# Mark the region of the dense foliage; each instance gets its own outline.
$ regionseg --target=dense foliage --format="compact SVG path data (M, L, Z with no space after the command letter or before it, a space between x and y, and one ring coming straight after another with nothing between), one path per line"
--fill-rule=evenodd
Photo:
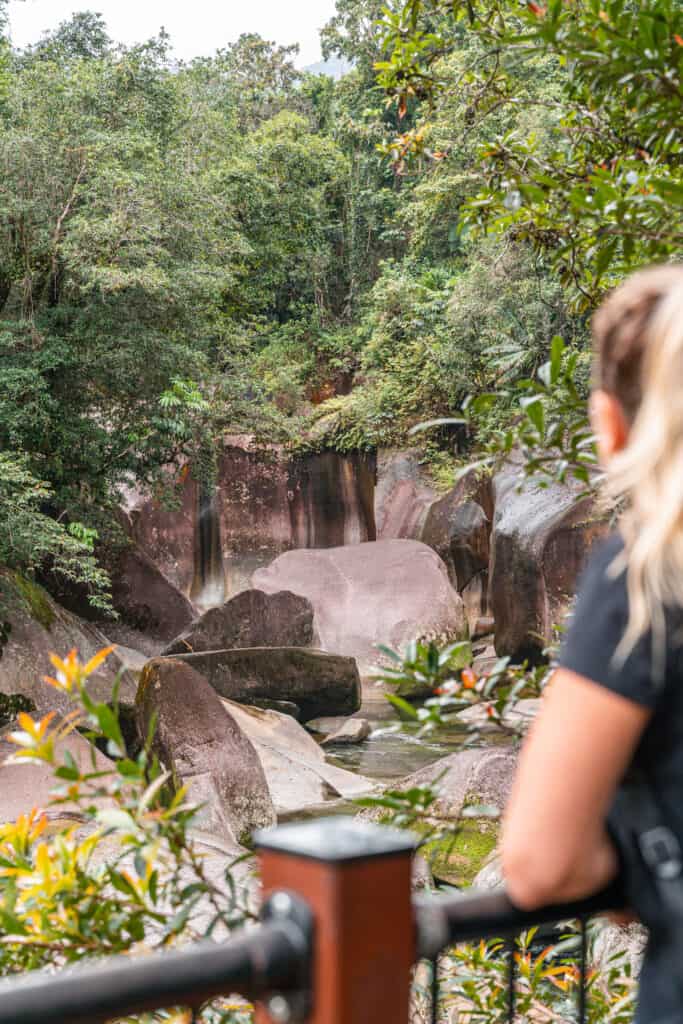
M107 582L95 559L97 537L110 532L122 485L156 483L168 461L184 456L209 473L212 453L226 431L243 431L301 446L351 450L406 443L422 445L426 460L454 459L452 433L412 430L426 421L466 420L458 435L461 461L491 461L521 444L529 471L588 478L594 455L586 414L588 318L604 290L647 261L681 257L683 12L677 0L548 0L544 4L506 0L341 0L322 37L327 54L343 56L353 67L340 81L296 71L295 53L249 34L206 59L178 65L164 35L132 48L115 44L98 14L79 14L32 48L14 53L3 37L5 3L0 0L0 564L27 571L43 568L87 583L97 604L106 605ZM233 924L237 908L205 877L188 832L193 816L145 749L129 758L112 708L90 702L84 684L91 669L73 657L57 662L56 684L73 698L75 715L62 728L23 712L14 738L20 758L49 764L61 785L53 812L67 796L83 816L84 835L31 816L0 829L0 913L3 973L175 941L193 932L198 898L213 906L208 925ZM475 678L468 651L418 645L385 671L397 688L394 704L415 730L452 726L465 707L479 705L488 727L515 731L515 704L540 692L545 679L500 662L486 679ZM502 1005L500 948L484 946L455 952L450 997L493 1020ZM534 1017L540 1003L562 1012L575 980L568 965L524 947L519 951L525 1012ZM632 987L628 973L614 967L593 979L594 1019L629 1019ZM78 725L117 759L106 775L61 753L59 742ZM413 820L404 794L387 794L383 806ZM438 690L418 712L404 698L418 687ZM413 792L419 811L430 811L429 796ZM116 856L98 857L106 842L115 844ZM202 1019L226 1018L215 1006ZM0 655L8 632L0 622Z
M398 171L379 149L405 127L420 124L418 104L407 114L387 104L373 66L384 54L377 4L344 0L324 34L324 46L353 62L353 70L339 81L296 71L293 52L251 35L187 66L173 62L165 35L132 49L114 44L98 14L80 14L25 52L4 50L0 122L0 451L6 471L0 498L0 560L31 569L51 554L53 566L87 579L101 604L106 590L92 563L92 542L109 532L120 486L153 482L165 464L183 453L210 470L212 448L227 430L249 430L271 439L346 449L405 442L409 428L424 419L457 414L466 397L535 371L546 358L550 338L558 332L580 344L585 334L583 320L570 312L546 258L509 231L502 246L466 238L459 225L460 208L487 184L476 151L486 136L480 124L468 126L467 98L452 88L436 111L433 129L439 148ZM541 100L558 92L558 70L542 55L533 74L520 75L518 86L526 102L493 115L500 130L535 131L545 140L555 116ZM455 85L476 42L465 38L447 60L444 74Z
M683 137L679 115L683 98L683 10L677 0L653 0L637 5L624 0L551 0L546 4L500 0L484 3L455 0L403 0L386 8L381 26L386 58L378 64L381 80L400 114L420 100L427 119L394 138L386 147L398 167L426 152L434 132L432 112L438 110L453 86L444 69L452 56L463 53L463 38L474 40L457 86L470 126L486 124L486 137L478 152L478 169L485 181L461 207L461 224L468 229L523 241L548 263L567 289L574 309L591 312L607 288L619 283L628 272L654 261L680 259L683 250L680 213L683 202ZM575 427L561 439L546 436L542 419L559 406L553 388L532 380L521 395L524 434L513 437L527 455L527 471L536 473L540 466L561 479L569 469L586 480L586 463L594 453L587 452L588 427L577 361L569 355L569 364L554 382L564 389L563 405ZM522 99L519 82L537 75L539 61L549 61L555 90L544 89L545 133L531 124L523 132L508 124L495 124L502 111L516 109ZM499 453L509 452L509 431L493 443ZM498 406L508 407L511 395L507 390L498 395ZM537 435L529 444L529 420Z
M234 429L304 446L352 449L406 443L411 427L431 419L469 418L465 456L495 454L521 442L534 469L584 474L592 456L585 416L588 316L604 290L637 265L680 254L681 158L680 118L683 15L675 0L550 3L461 3L456 0L341 0L322 36L325 52L349 61L352 69L338 81L296 70L294 52L251 35L190 64L173 62L165 35L133 48L116 45L98 14L79 14L28 51L0 54L0 454L11 471L0 499L0 557L31 568L53 546L102 593L90 561L94 533L108 533L121 484L152 482L167 462L185 453L207 473L218 438ZM412 435L430 460L452 445L452 435L445 431ZM23 528L9 536L12 509L21 509ZM550 349L558 336L566 346L559 362ZM559 421L573 424L560 438L551 432Z
M159 950L202 936L218 935L244 922L251 914L233 880L234 865L226 861L225 880L208 878L205 860L189 830L196 810L188 803L184 789L173 790L169 773L163 771L151 752L151 735L137 757L128 754L119 724L115 696L113 705L94 702L87 693L88 679L111 651L105 648L84 665L73 652L63 659L53 655L55 677L44 680L68 698L73 712L58 721L51 714L39 720L22 708L25 704L15 699L16 728L9 737L16 751L9 763L40 765L54 776L54 792L46 812L34 811L0 827L0 921L4 938L0 950L0 974L6 975L46 966L61 967L96 955ZM244 1015L218 1003L207 1007L195 1018L209 1024L238 1024ZM97 760L96 748L80 741L80 750L72 744L79 731L106 750L112 761ZM185 1021L184 1013L163 1013L144 1019Z

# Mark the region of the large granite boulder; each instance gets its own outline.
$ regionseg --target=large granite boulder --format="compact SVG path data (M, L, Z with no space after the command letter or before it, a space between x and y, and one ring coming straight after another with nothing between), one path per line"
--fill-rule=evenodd
M217 479L212 495L205 494L188 464L168 468L168 482L178 496L174 509L155 495L127 492L126 507L132 526L132 537L172 583L201 607L218 602L203 600L208 556L221 561L223 599L249 587L252 573L282 552L293 548L337 546L375 539L374 502L375 459L372 455L361 453L340 454L332 451L294 455L277 445L261 445L248 435L227 436L217 456Z
M536 660L552 637L553 627L561 621L575 591L576 582L593 544L605 536L609 527L592 499L580 498L585 486L575 481L543 487L527 480L520 491L518 470L513 463L494 478L495 511L492 538L492 553L489 584L490 606L495 622L495 646L498 656L510 656L516 660Z
M156 659L148 663L141 678L136 701L138 728L142 736L146 735L155 716L157 721L154 748L160 760L172 774L175 785L188 785L188 799L202 807L196 824L205 830L239 842L248 837L252 830L274 824L275 813L262 766L255 749L204 677L182 661L173 659Z
M466 805L484 805L496 807L499 811L503 811L509 799L517 763L517 753L509 747L493 748L489 747L458 751L414 773L401 781L395 788L402 790L409 790L415 787L433 786L437 789L438 798L432 810L438 817L457 820Z
M195 612L189 599L165 576L148 555L135 545L128 545L121 549L108 566L112 583L112 604L123 623L158 640L167 641L176 636L192 622Z
M309 807L321 805L331 799L354 799L373 790L376 785L364 777L326 763L323 751L302 726L289 716L270 710L242 706L231 701L223 701L224 705L253 745L261 762L277 814L291 814Z
M378 540L398 538L411 539L421 539L421 532L430 507L438 498L438 493L425 472L421 462L421 453L417 451L402 451L386 450L379 453L377 463L377 482L375 492L375 516Z
M419 538L434 549L446 565L452 585L460 592L465 604L472 633L478 619L487 615L488 574L490 557L490 539L494 509L491 479L489 475L472 470L461 479L453 489L429 507Z
M282 701L297 705L302 722L325 715L349 715L360 709L361 697L360 677L355 661L350 658L302 648L255 648L208 652L174 656L174 662L181 661L202 675L220 696L241 704L253 705L266 701Z
M81 582L67 579L51 571L49 564L37 573L37 580L61 606L83 619L97 623L106 634L108 628L136 630L156 642L168 642L181 632L194 618L195 612L186 594L178 589L133 539L133 517L124 507L115 511L112 533L106 541L97 542L96 553L99 562L107 572L111 581L111 603L118 616L116 620L103 620L102 612L90 603L91 588Z
M468 633L462 600L452 586L443 562L433 550L418 541L395 539L325 550L303 550L285 553L269 566L253 575L254 586L272 594L285 587L308 598L314 607L317 641L321 649L355 658L362 673L377 665L379 644L402 650L415 637L461 638Z
M244 591L221 606L211 609L195 621L162 652L166 655L256 647L309 647L313 640L313 607L306 598L284 591L270 595L257 590Z
M49 659L51 652L63 656L75 648L84 662L109 644L108 640L92 623L82 620L62 607L39 585L14 573L0 572L0 621L8 621L11 626L9 639L0 659L0 692L6 694L22 694L32 700L40 716L50 711L66 714L73 709L69 697L44 682L42 677L53 672ZM105 702L109 700L117 674L121 672L120 701L131 706L135 699L136 683L132 675L123 669L115 651L89 681L89 691L95 699Z

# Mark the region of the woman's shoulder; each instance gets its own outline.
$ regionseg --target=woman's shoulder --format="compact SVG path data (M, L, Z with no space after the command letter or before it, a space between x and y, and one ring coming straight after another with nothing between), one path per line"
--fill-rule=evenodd
M579 579L577 591L580 603L585 599L585 595L598 591L606 597L608 593L615 597L619 595L626 597L626 572L625 543L622 535L618 530L614 530L605 538L595 544L591 550L587 563Z
M559 659L560 665L576 674L602 685L641 704L652 706L656 698L652 685L652 663L649 637L643 637L623 661L616 656L627 629L629 613L624 540L617 531L594 547L579 585L577 598Z

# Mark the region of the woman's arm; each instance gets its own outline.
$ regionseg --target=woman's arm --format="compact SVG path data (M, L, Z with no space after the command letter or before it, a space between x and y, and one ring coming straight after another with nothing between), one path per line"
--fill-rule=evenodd
M502 848L504 874L511 900L522 909L533 909L544 904L580 898L598 890L614 876L617 866L616 856L603 825L615 791L626 770L651 714L646 708L563 668L557 670L549 687L540 714L525 743L504 824Z

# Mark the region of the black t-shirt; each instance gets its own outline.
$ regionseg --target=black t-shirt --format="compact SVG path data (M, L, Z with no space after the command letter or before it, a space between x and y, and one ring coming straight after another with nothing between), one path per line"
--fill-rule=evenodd
M609 570L623 552L623 539L615 533L594 552L580 583L578 599L559 661L561 666L651 710L652 715L634 757L632 767L649 780L668 824L683 842L683 609L669 609L666 614L666 637L663 651L654 651L651 633L642 637L623 662L615 656L628 626L629 604L625 571L616 575ZM666 958L665 937L652 934L641 978L638 1018L639 1024L683 1024L683 1007L680 994L663 962Z

